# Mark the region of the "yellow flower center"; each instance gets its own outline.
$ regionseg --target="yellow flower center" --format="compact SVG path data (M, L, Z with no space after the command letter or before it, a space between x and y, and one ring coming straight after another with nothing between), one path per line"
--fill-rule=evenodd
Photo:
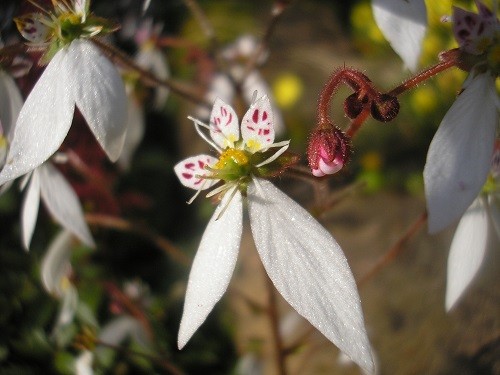
M221 170L228 166L229 163L234 163L240 166L248 165L249 160L248 156L244 152L244 151L232 148L229 148L222 153L218 161L213 168Z

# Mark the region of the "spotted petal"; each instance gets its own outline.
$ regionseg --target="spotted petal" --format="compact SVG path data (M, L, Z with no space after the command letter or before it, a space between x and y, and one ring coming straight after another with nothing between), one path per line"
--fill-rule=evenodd
M51 28L46 24L47 20L47 17L40 13L31 13L15 19L16 26L23 37L30 42L37 44L47 42L51 34Z
M234 142L238 141L240 137L238 118L234 109L219 98L216 98L212 110L210 117L210 133L212 138L221 148L234 147Z
M116 161L120 154L124 143L126 130L127 102L124 84L114 65L89 41L74 40L68 48L68 55L65 67L68 77L68 84L71 88L72 94L78 108L87 122L95 137L111 161Z
M446 309L449 310L454 306L460 297L471 282L482 264L486 250L488 237L488 213L486 209L486 201L482 198L477 198L467 210L460 221L456 230L451 246L448 261L447 279L446 300Z
M243 206L241 193L237 191L234 196L227 192L210 220L204 233L190 272L183 312L178 338L178 348L182 349L197 329L201 325L225 292L227 288L235 266L242 233L242 214Z
M458 97L443 119L430 145L424 170L424 177L429 219L429 230L432 234L444 228L456 220L458 220L479 193L489 172L494 148L495 132L498 125L498 114L495 105L496 92L493 78L487 72L476 76L471 75L465 83L463 91Z
M242 137L247 148L255 152L266 148L274 142L275 133L274 128L272 107L269 99L267 96L263 96L252 104L244 116L242 122L241 127Z
M421 46L425 34L427 22L427 14L425 4L423 0L372 0L372 6L374 17L378 25L385 37L390 43L392 47L401 58L408 69L415 71L418 65L418 61L421 53Z
M51 156L59 147L66 136L72 122L74 108L74 104L66 74L65 62L68 52L63 48L54 57L48 65L29 95L19 114L14 134L7 157L6 164L0 174L0 185L35 169Z
M267 273L280 293L292 307L367 372L374 373L374 368L369 341L365 330L360 301L354 279L346 259L339 245L330 234L305 210L268 181L255 178L248 188L248 200L251 228L256 246Z
M207 166L211 167L219 160L209 155L202 154L184 159L175 166L174 170L181 183L186 187L197 190L204 190L209 188L218 182L220 180L212 179L206 179L202 177L211 174L206 168Z

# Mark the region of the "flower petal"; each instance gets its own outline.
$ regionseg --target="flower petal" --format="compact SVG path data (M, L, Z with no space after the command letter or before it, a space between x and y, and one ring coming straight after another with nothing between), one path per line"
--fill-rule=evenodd
M275 135L282 135L285 131L285 127L282 115L280 110L273 99L272 92L270 88L258 70L255 70L249 73L242 86L242 94L247 104L251 106L255 91L260 95L264 95L268 97L270 101L273 115L273 126Z
M460 221L454 235L451 246L448 260L447 281L446 296L445 300L446 310L449 311L456 303L476 274L484 258L486 250L488 235L488 213L485 206L487 203L481 198L477 198L467 210Z
M114 319L103 327L99 335L99 341L100 341L106 344L117 346L121 344L126 338L131 337L135 338L140 337L143 330L142 326L138 320L128 315L123 315ZM145 343L142 337L138 342L141 346L146 347Z
M68 57L66 67L72 91L76 104L102 148L113 162L117 160L121 152L124 143L126 130L127 102L124 84L114 65L89 41L74 40L68 48Z
M40 197L40 182L37 170L32 173L25 195L23 203L21 220L23 244L28 251L37 220Z
M373 373L374 368L369 341L365 330L360 301L354 279L346 259L340 247L330 234L304 209L269 182L255 178L248 188L248 201L251 227L255 243L267 273L280 293L292 307L367 372Z
M233 272L237 258L242 232L242 214L243 206L241 193L238 191L233 195L227 192L211 218L204 233L190 272L186 294L183 313L178 336L178 348L182 349L194 333L204 321L215 305L220 299L226 290ZM224 210L222 216L219 215Z
M252 104L244 116L241 125L242 138L245 142L246 147L254 152L264 149L273 143L275 136L273 114L270 101L267 96L263 96Z
M78 292L76 288L68 281L68 285L64 288L63 298L61 308L55 326L55 330L72 322L76 312L78 305Z
M23 37L30 42L37 44L46 42L49 38L51 34L51 28L45 24L47 17L40 13L30 13L15 19L16 26Z
M240 137L238 118L236 113L232 107L219 98L216 98L211 112L209 125L210 127L210 133L212 138L221 148L234 147L234 142L238 141Z
M39 167L40 183L41 196L47 208L56 221L72 233L88 246L94 247L95 244L89 229L85 221L82 209L78 198L70 184L66 180L62 174L50 163L46 163Z
M217 163L218 159L209 155L202 154L187 158L175 165L174 170L181 183L186 187L197 190L204 190L209 188L218 182L220 180L212 179L205 179L200 177L211 174L204 168L208 166L212 166Z
M372 6L374 17L378 26L395 51L402 59L407 68L415 72L418 66L418 62L421 52L421 46L425 34L427 22L427 14L425 4L423 0L372 0Z
M93 375L94 373L93 368L92 370L93 357L93 353L89 350L85 350L78 356L75 362L75 374L78 375Z
M65 64L68 52L63 48L52 59L27 98L19 114L14 134L7 157L6 164L0 174L0 186L7 181L16 178L36 168L49 158L59 147L66 136L72 122L74 107L74 103L69 87L70 83L66 78Z
M486 73L474 77L470 76L464 85L464 90L458 97L443 119L430 145L424 170L424 177L429 219L429 232L434 233L444 228L460 217L479 193L489 172L493 153L496 127L498 126L498 116L493 97L496 93L493 78Z
M50 244L42 260L40 269L42 284L46 291L58 297L62 297L63 293L62 286L62 279L67 276L71 269L70 261L72 250L72 244L73 236L68 230L62 230Z
M139 104L132 95L128 95L128 103L127 107L128 111L127 122L127 130L124 145L120 156L118 162L121 168L125 170L129 169L133 156L143 138L145 130L145 124L144 111L142 105Z
M3 134L10 142L12 139L15 122L17 121L18 116L23 104L23 100L16 84L10 75L0 70L0 123L3 129Z
M156 75L159 79L167 79L170 75L169 67L167 61L163 52L157 49L146 48L141 49L135 59L138 65L139 65L145 69L150 71ZM169 89L162 86L160 86L155 89L154 103L153 105L155 109L160 110L162 109L169 94Z

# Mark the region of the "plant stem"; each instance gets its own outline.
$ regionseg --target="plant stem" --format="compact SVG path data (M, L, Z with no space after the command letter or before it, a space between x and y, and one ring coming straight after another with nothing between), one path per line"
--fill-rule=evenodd
M88 224L117 230L125 232L129 232L136 233L148 239L170 256L173 259L183 266L188 266L190 263L190 259L181 251L165 238L146 227L140 224L125 220L119 217L100 214L86 214L85 218Z
M405 244L420 230L427 220L427 212L423 212L414 222L408 229L389 250L385 253L365 275L359 280L357 284L359 289L366 285L368 281L372 279L376 274L399 255L400 255L405 248Z
M287 375L285 360L284 349L282 339L279 330L279 318L277 308L277 303L274 285L271 280L266 273L265 275L266 279L268 294L268 308L267 310L270 321L271 327L271 332L273 337L274 349L275 361L277 369L277 373L281 375Z

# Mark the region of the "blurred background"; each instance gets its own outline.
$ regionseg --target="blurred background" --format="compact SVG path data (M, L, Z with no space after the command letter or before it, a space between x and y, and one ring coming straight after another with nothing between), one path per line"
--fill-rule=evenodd
M180 373L193 374L276 374L269 318L265 310L267 295L264 272L246 225L236 271L227 293L182 352L177 350L176 339L189 269L203 231L213 211L213 203L199 196L192 205L185 204L193 193L179 184L172 167L183 157L210 150L196 135L187 115L204 118L207 109L172 92L157 107L151 105L157 93L132 80L132 90L144 122L143 137L126 165L113 165L107 161L78 114L62 149L75 153L85 166L83 170L70 163L61 167L82 201L97 244L96 250L75 244L71 258L71 281L78 290L78 310L72 322L55 333L54 326L61 302L42 289L39 266L49 245L60 229L42 208L29 253L21 246L19 218L23 195L14 187L0 197L0 374L73 374L74 364L84 348L97 352L93 362L96 373L123 374ZM447 254L454 227L431 237L423 224L403 247L402 253L359 289L367 327L381 374L500 374L500 332L498 278L498 242L493 243L481 272L457 307L447 314L444 305ZM425 211L422 172L429 142L460 88L466 74L455 69L439 75L400 97L400 115L387 125L368 120L353 141L353 154L348 167L320 187L339 200L319 218L341 245L357 280L362 279ZM306 164L305 152L308 136L315 124L317 97L330 74L340 66L352 67L365 73L380 89L389 90L410 76L373 21L370 1L339 2L312 0L290 2L269 39L269 49L257 72L259 85L267 85L283 124L280 139L291 139L291 150L301 155L301 164ZM153 0L143 16L139 0L108 1L92 0L91 11L123 25L109 40L132 57L145 45L135 37L149 25L156 25L153 43L168 63L169 76L202 97L214 88L219 72L236 77L256 45L242 40L259 40L268 26L273 1L199 0L198 4L215 30L215 38L208 38L187 0ZM360 370L340 355L337 349L280 299L281 330L287 351L286 362L290 374L359 374ZM452 1L427 1L429 23L420 64L422 68L436 63L438 52L456 47L450 24L440 22L441 16L450 14ZM116 347L105 350L94 345L108 324L125 315L134 317L144 340L126 330ZM33 9L25 2L3 0L0 9L2 37L6 45L21 41L11 19ZM320 208L312 185L285 175L273 181L312 212ZM341 129L347 126L341 103L350 91L339 90L331 114ZM26 96L43 69L35 66L28 75L17 80ZM240 118L246 108L243 91L232 96ZM471 2L461 1L453 4L471 8Z

